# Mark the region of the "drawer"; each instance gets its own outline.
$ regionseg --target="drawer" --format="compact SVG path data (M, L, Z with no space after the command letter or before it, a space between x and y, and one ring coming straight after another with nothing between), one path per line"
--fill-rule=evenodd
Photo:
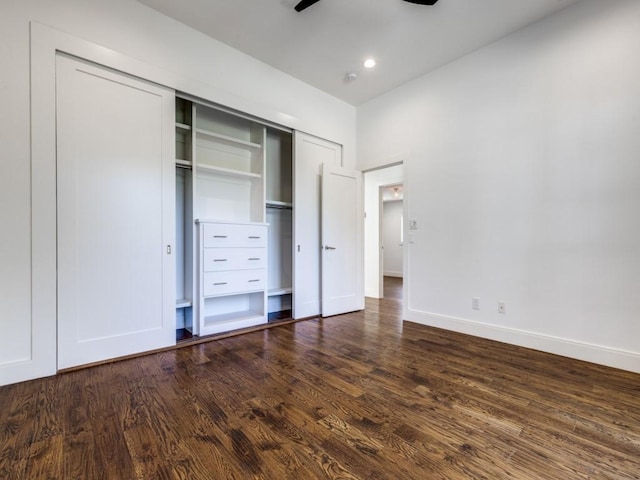
M207 272L203 274L203 296L208 296L227 295L262 290L266 289L266 269L254 269L252 270L222 271L220 272Z
M267 243L267 227L263 225L239 224L207 223L203 225L203 247L266 247Z
M203 271L208 272L234 270L259 269L266 268L266 248L203 248Z

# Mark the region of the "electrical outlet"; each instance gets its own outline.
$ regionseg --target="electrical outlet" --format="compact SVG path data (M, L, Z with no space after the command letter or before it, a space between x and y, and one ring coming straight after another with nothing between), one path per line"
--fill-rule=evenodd
M506 306L505 302L498 302L498 313L501 314L506 314Z
M472 309L476 310L480 310L480 301L479 297L472 297Z

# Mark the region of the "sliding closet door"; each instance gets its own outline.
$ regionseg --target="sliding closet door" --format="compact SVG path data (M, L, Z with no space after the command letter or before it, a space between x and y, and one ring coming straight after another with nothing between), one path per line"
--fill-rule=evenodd
M174 93L168 89L90 64L58 55L56 64L57 144L58 308L58 368L66 368L175 344L175 263L172 255L174 228Z
M294 281L293 318L303 318L322 314L321 295L321 240L320 221L322 171L323 165L338 167L342 165L342 146L304 133L294 132Z

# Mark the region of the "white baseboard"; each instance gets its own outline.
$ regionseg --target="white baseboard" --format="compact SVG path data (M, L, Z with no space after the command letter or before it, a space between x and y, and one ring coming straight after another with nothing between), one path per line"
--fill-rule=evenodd
M394 277L403 278L403 273L402 271L398 272L394 271L384 271L383 275L385 276Z
M470 320L407 309L403 319L417 323L493 340L563 356L629 371L640 373L640 352L633 352L551 336L536 333L522 330L482 323Z

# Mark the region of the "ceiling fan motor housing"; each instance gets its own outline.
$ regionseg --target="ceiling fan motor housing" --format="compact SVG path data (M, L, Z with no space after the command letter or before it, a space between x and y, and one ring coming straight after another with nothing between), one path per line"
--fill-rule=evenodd
M302 0L294 7L297 12L300 12L311 6L320 0ZM439 0L403 0L407 2L420 5L426 5L431 6L435 4Z

